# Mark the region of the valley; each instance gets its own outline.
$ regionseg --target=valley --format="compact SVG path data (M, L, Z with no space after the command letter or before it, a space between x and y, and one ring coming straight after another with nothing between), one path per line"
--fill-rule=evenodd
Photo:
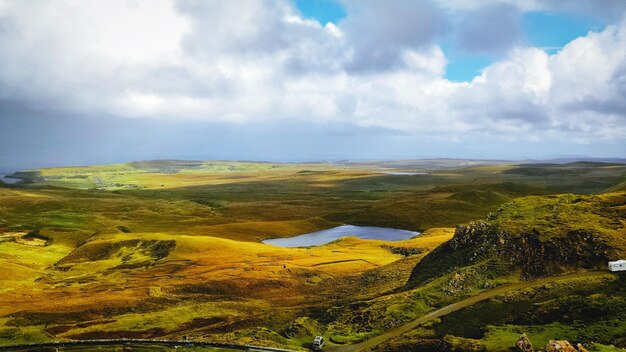
M24 170L13 175L23 181L13 184L0 183L0 345L98 339L161 339L246 344L306 351L315 335L326 336L329 350L351 350L351 345L378 351L508 351L523 332L539 347L556 337L584 343L592 352L626 349L626 277L606 270L607 261L626 257L626 164L583 162L560 164L529 164L452 160L340 163L276 163L164 160L100 166ZM346 237L318 246L288 248L262 243L269 238L288 238L344 225L387 227L421 233L398 242ZM422 322L422 317L466 299L472 304ZM367 341L417 321L413 326L369 346Z

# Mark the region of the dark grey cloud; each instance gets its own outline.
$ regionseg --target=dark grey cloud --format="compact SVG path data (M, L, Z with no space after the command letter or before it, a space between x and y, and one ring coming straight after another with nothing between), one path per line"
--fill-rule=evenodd
M492 5L481 7L477 9L460 14L461 18L456 24L454 34L454 41L456 46L467 53L476 54L501 54L506 52L523 40L524 36L521 24L522 14L519 8L510 4L502 3L496 3Z
M207 76L201 79L187 67L183 65L162 65L151 70L149 75L138 81L137 88L143 91L166 95L172 94L185 96L195 98L220 98L231 97L237 94L242 89L236 81L228 79L226 75L218 70L212 70L207 73Z
M359 127L345 123L284 122L278 125L270 121L242 125L214 122L178 122L169 120L131 119L110 116L88 117L72 114L61 114L42 111L14 101L0 100L0 170L7 171L24 168L66 165L86 165L167 158L184 159L265 160L284 161L335 160L353 158L387 158L397 153L393 140L398 138L398 134L393 130ZM405 157L416 155L410 148L407 153L397 154ZM381 145L375 151L368 148L372 142ZM418 142L413 136L402 143Z
M507 129L511 129L511 126L517 126L519 131L529 130L534 131L546 130L550 129L551 120L544 106L534 101L529 97L524 95L512 96L509 94L500 94L495 87L485 87L481 89L489 90L488 97L480 97L476 95L484 94L484 92L479 92L463 91L459 92L459 96L455 96L451 105L455 111L459 111L463 115L465 120L472 122L473 126L472 131L480 131L497 134L507 133Z
M425 135L400 134L375 128L359 128L349 124L287 123L280 125L262 123L240 126L224 123L198 122L173 123L169 121L115 118L86 119L80 116L57 115L31 111L22 107L7 108L6 102L0 102L2 137L0 141L0 172L12 172L20 169L41 167L103 164L143 160L166 159L205 160L312 161L432 158L438 157L514 159L539 158L573 154L600 157L623 157L626 153L626 145L599 141L591 147L553 140L532 143L511 140L479 131L472 143L445 141Z
M352 72L367 71L383 71L397 68L404 65L403 54L406 49L418 50L431 44L444 33L447 23L445 15L442 9L430 0L416 1L391 0L387 1L365 0L344 0L348 15L338 26L345 32L352 50L352 55L346 65L347 70Z
M622 19L626 13L626 1L620 0L553 0L551 1L545 1L541 3L541 7L546 10L557 12L574 14L580 16L591 16L609 21L618 21Z
M612 84L611 94L601 96L593 95L588 95L564 105L564 109L572 113L583 111L588 111L597 113L603 115L607 115L616 117L626 123L626 61L613 74L611 78L611 86Z

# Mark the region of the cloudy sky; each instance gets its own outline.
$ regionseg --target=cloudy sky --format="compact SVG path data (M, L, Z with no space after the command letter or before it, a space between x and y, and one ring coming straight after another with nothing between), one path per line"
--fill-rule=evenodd
M159 158L273 160L281 161L450 157L463 158L548 158L568 155L606 157L626 157L626 1L615 0L281 0L196 1L192 0L0 0L0 167L13 168L53 165L88 164Z

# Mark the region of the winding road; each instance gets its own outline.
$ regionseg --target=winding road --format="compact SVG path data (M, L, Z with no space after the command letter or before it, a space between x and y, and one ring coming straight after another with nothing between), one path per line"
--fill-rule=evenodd
M587 271L521 282L492 289L441 308L386 332L371 339L356 344L346 345L333 345L324 347L324 351L341 352L353 352L362 351L379 345L391 339L402 335L431 320L454 312L499 295L509 292L566 279L581 278L606 274L609 272L601 271ZM184 346L209 347L214 347L235 350L256 351L291 352L291 350L256 346L207 342L180 340L124 339L114 340L96 340L62 341L55 342L0 346L0 351L17 351L26 349L43 348L88 346L135 345Z
M607 274L607 272L590 271L588 272L581 272L558 276L543 278L531 281L525 281L510 285L498 287L449 305L425 315L419 318L404 324L375 337L371 339L355 344L339 346L328 346L323 350L335 352L351 352L362 351L379 345L395 337L400 336L433 319L444 316L482 301L492 298L501 294L543 284L566 279L579 278Z

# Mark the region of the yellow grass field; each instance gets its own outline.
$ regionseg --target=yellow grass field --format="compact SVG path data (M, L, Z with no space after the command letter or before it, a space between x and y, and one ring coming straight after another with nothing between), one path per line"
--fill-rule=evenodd
M207 236L170 235L163 232L96 235L75 250L60 244L38 247L7 243L0 247L0 264L5 269L0 274L2 293L0 297L0 316L11 316L26 311L31 316L51 314L51 316L78 315L81 322L69 324L62 318L38 326L41 334L51 333L58 338L105 337L120 334L124 336L150 336L152 329L158 328L160 332L176 335L194 333L188 326L196 320L213 318L221 322L226 317L230 324L249 320L251 315L260 320L271 319L274 314L290 316L308 305L320 304L324 293L311 289L322 281L339 279L391 264L403 257L384 248L387 242L348 237L323 246L308 248L283 248L259 243L245 242ZM397 247L422 249L427 252L452 237L452 229L433 229L422 236L393 243ZM155 260L153 248L165 242L171 249L164 258ZM139 308L151 301L165 303L161 307ZM2 320L7 328L19 318ZM29 340L16 332L17 341Z

